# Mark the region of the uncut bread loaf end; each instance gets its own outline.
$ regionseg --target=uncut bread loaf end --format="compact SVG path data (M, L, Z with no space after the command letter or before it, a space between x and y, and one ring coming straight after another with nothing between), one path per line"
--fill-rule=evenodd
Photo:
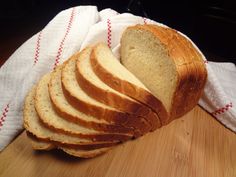
M152 25L135 25L137 26L128 27L124 32L121 39L121 63L141 81L151 92L157 98L162 102L168 113L168 117L162 119L162 124L168 124L170 121L183 115L192 109L197 103L203 91L207 76L207 72L201 55L188 39L173 29Z
M121 61L124 66L143 82L146 87L163 103L168 113L168 118L161 121L165 124L176 118L177 118L183 115L193 108L197 103L201 95L207 78L207 74L202 57L198 51L187 38L184 37L176 31L172 29L153 25L137 25L132 27L128 27L124 32L121 39Z

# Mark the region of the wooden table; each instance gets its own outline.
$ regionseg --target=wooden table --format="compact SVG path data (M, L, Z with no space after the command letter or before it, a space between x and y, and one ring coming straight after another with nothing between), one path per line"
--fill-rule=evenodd
M54 150L49 152L37 152L33 150L24 132L17 137L4 151L0 153L0 176L3 177L85 177L151 177L155 176L162 177L236 177L236 134L226 128L198 106L196 108L183 117L160 129L136 140L131 141L118 146L107 153L98 157L91 159L80 159L69 156L58 150Z

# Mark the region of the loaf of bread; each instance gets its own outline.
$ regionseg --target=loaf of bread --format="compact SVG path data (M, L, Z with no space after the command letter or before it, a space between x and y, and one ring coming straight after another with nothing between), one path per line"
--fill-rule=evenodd
M49 150L55 148L60 149L68 154L78 157L86 158L93 157L106 152L119 143L141 136L162 126L167 124L191 110L197 103L203 91L207 76L207 74L202 57L198 50L188 39L178 32L172 29L155 25L136 25L127 28L124 32L121 39L121 62L114 56L110 48L105 43L99 43L94 46L89 46L69 58L66 62L59 66L51 73L44 75L40 80L36 86L32 88L25 100L24 113L24 126L28 133L33 148L37 150Z

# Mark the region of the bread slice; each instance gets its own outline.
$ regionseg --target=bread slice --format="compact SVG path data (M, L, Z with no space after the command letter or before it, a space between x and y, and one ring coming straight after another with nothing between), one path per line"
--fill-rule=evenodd
M79 136L79 137L92 139L94 141L111 141L115 140L124 141L132 138L133 136L129 134L112 133L108 133L91 129L72 122L65 119L57 114L54 109L49 96L48 87L49 82L51 74L52 73L48 73L41 78L38 84L36 89L35 102L35 107L40 119L47 125L51 128L55 129L55 130L73 135Z
M97 142L91 141L91 140L68 135L61 133L59 133L47 128L40 120L37 113L35 109L35 102L34 98L36 90L36 87L33 87L29 92L27 96L26 96L23 113L24 122L24 126L26 130L39 139L45 141L49 142L53 142L53 144L61 145L65 146L65 145L73 147L87 148L88 149L92 148L96 148L112 146L118 143L118 141L114 142L113 141L107 142L109 141L101 142L103 141ZM43 147L41 148L46 148L44 147L48 145L42 145Z
M31 146L32 144L33 149L38 150L50 150L56 148L55 145L54 145L50 142L49 141L41 140L32 135L31 133L26 131L27 136L30 140Z
M52 72L49 87L49 94L55 110L60 116L65 118L73 122L84 126L90 128L97 130L102 131L113 133L123 133L130 134L130 136L134 135L134 132L132 128L130 128L114 124L112 124L102 119L99 119L88 115L83 113L69 104L65 97L63 93L61 82L61 73L62 65L60 65Z
M30 134L31 133L27 133L28 136L32 145L33 149L38 150L51 150L57 148L62 150L68 154L76 157L85 158L91 158L102 154L106 152L111 149L110 147L87 150L83 149L76 148L64 147L61 146L57 147L53 144L50 142L38 139Z
M106 44L102 43L99 44L95 46L92 54L91 61L92 67L97 76L105 83L114 89L135 99L152 108L159 116L161 120L166 119L167 115L167 113L162 103L148 90L144 84L129 71L116 59L112 52Z
M169 28L162 27L155 25L137 25L132 27L128 27L123 33L121 41L121 61L124 66L143 82L148 89L160 100L161 100L168 113L168 118L161 121L167 123L174 119L183 115L194 107L197 103L202 93L207 77L207 73L201 55L188 39L187 39L174 30Z
M82 51L78 57L77 62L77 71L76 69L77 76L77 80L80 86L83 90L85 92L90 96L95 99L105 104L118 109L125 112L146 118L146 119L152 126L152 130L154 130L160 127L160 121L157 115L151 109L137 101L113 89L107 85L102 81L99 78L93 71L90 61L91 51L92 53L92 47L87 47Z
M77 55L72 56L63 67L62 72L62 79L63 91L66 98L71 105L72 105L77 109L85 113L86 114L99 118L103 119L109 122L127 127L131 127L134 128L135 134L134 136L137 137L146 133L150 131L151 130L151 126L144 118L137 116L132 115L121 111L115 108L113 108L95 100L87 95L82 89L78 83L76 77L76 61L79 55L80 54L75 54Z
M111 148L105 147L106 148L101 148L97 149L87 150L72 148L59 147L59 149L63 150L63 151L72 156L83 158L91 158L105 153L109 151L110 149L111 151Z

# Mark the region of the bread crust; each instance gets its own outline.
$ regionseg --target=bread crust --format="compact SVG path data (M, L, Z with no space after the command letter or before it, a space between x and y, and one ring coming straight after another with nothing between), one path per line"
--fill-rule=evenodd
M136 30L140 29L141 30L145 30L151 33L161 41L162 45L164 45L167 50L169 56L172 60L176 66L177 78L177 84L174 95L172 100L172 104L170 113L167 119L162 121L166 124L179 117L180 117L189 111L196 105L202 94L204 86L206 82L207 76L207 72L202 58L200 54L194 47L190 41L176 31L172 29L159 26L155 25L135 25L137 26L128 27L127 30L132 30L130 29Z
M65 64L62 70L62 84L63 92L68 102L77 109L86 114L99 118L103 119L109 122L127 127L133 127L134 129L134 137L138 137L150 131L151 130L151 126L150 125L146 120L139 116L135 116L124 112L105 108L91 104L87 102L84 100L82 100L71 93L67 85L70 84L65 77L66 73L67 74L65 69L66 65ZM73 57L69 59L71 60L75 60L76 58L75 57L77 56L71 56Z
M117 94L108 90L104 90L98 87L94 84L92 83L82 74L81 70L80 61L84 58L79 56L77 62L76 72L77 80L81 87L88 95L101 102L115 108L133 115L140 116L144 117L152 126L151 132L160 127L161 127L160 121L156 113L151 110L151 109L144 105L139 102L133 101L129 99L124 98ZM93 51L91 54L91 61L93 57L96 57ZM83 51L82 50L81 55L83 55ZM88 49L83 49L86 50L90 50Z
M101 80L114 89L122 93L127 95L136 100L150 107L153 111L157 113L158 117L162 120L167 118L167 113L162 103L155 97L149 92L146 90L122 79L116 76L111 73L99 63L99 62L93 51L92 54L91 60L92 66L94 71ZM161 125L161 121L157 124Z

